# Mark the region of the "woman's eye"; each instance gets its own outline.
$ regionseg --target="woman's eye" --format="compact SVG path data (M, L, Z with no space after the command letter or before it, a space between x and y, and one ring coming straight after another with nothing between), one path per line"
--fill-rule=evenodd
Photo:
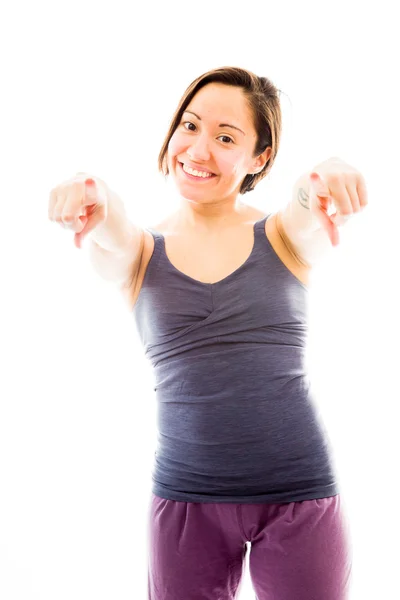
M187 121L182 123L183 126L186 130L191 131L196 131L196 125L191 122ZM226 135L222 135L217 139L222 139L223 143L225 144L234 143L233 139Z
M223 138L225 139L224 143L233 143L233 141L229 136L223 135L218 137Z

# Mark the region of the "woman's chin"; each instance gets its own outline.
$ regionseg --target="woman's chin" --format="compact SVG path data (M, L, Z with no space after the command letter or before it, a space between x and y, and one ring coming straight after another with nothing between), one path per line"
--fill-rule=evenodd
M187 183L173 176L174 185L179 195L184 198L188 200L203 202L207 202L207 200L210 200L210 192L207 190L201 188L201 186L198 187L190 182ZM213 194L211 196L215 195Z
M177 190L180 197L188 201L200 203L206 203L211 200L208 198L208 194L200 191L188 189L183 186L177 186Z

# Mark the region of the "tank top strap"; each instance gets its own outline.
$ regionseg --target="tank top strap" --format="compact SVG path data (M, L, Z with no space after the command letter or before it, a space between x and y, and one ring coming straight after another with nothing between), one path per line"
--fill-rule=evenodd
M152 268L156 268L160 260L163 256L166 256L164 235L150 227L146 227L146 230L153 236L154 242L154 248L153 252L150 263L151 261Z
M159 232L150 227L147 227L146 230L150 232L153 236L157 245L160 245L160 243L164 243L164 236Z
M270 213L254 224L254 231L255 245L257 245L261 242L265 242L266 235L265 232L265 224L267 220L271 215L273 213Z

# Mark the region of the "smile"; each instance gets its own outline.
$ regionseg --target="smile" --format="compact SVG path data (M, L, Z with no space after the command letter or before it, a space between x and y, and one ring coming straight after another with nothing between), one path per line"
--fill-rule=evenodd
M202 181L211 179L215 177L215 174L209 173L210 172L198 171L193 169L179 162L180 167L182 171L189 179L193 180Z

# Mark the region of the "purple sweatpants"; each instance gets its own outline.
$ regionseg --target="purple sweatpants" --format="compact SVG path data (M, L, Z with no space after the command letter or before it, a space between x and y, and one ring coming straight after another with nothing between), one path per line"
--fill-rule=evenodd
M257 600L348 600L351 577L351 547L348 524L339 495L327 498L279 504L191 503L162 499L152 494L149 513L149 563L148 580L149 600L232 600L238 598L248 544L250 576Z

